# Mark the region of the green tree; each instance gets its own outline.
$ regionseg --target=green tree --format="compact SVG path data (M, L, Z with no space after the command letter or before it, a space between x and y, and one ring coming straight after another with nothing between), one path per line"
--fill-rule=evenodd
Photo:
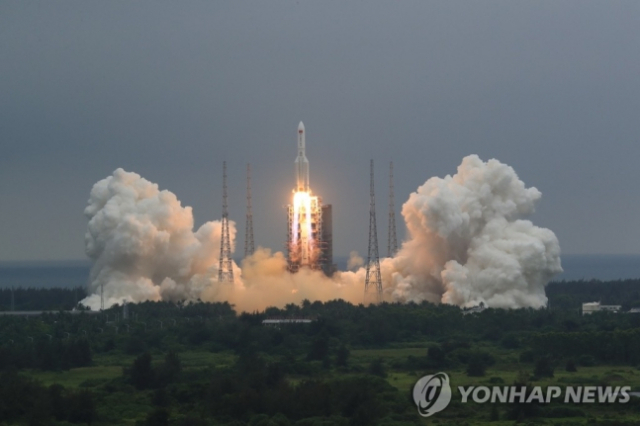
M329 344L327 335L325 333L321 333L312 341L310 349L307 355L307 360L324 360L328 356L329 348Z
M149 413L146 419L145 426L169 426L169 412L165 408L157 407L153 411Z
M161 407L166 407L169 405L170 401L167 393L165 388L164 387L157 389L153 394L152 401L153 405Z
M548 357L541 357L535 362L534 376L538 378L546 377L550 377L550 378L554 377L554 368L551 359Z
M520 341L516 334L511 333L507 335L502 339L501 343L504 348L509 349L516 349L520 347Z
M61 421L66 419L68 414L68 407L64 395L65 390L63 386L59 384L52 384L48 390L48 395L51 405L52 414L57 421Z
M92 392L84 390L72 395L71 398L68 418L71 423L84 423L90 425L92 424L96 417L96 410Z
M429 348L427 354L427 368L437 369L441 368L446 367L448 363L447 364L446 354L441 346L437 345Z
M468 376L473 376L477 377L484 376L486 371L486 368L494 364L495 360L492 355L486 352L481 351L469 352L467 361L468 363L467 367L466 372Z
M343 342L338 349L336 356L336 360L335 362L337 366L342 367L346 367L348 363L348 360L350 356L350 352L346 345Z
M158 374L158 378L161 385L165 385L174 381L178 376L182 370L180 358L176 352L171 349L165 356L163 364L159 367Z
M387 375L386 368L384 362L382 358L378 358L374 360L370 363L369 369L369 373L380 377L386 377Z
M495 422L500 420L500 417L498 408L496 404L492 404L492 406L490 416L490 421Z
M486 366L484 362L478 357L472 357L469 361L466 371L466 375L473 377L480 377L485 375L486 371Z
M130 372L133 385L138 389L146 389L152 387L155 377L155 373L152 367L152 357L147 351L134 360L133 365Z

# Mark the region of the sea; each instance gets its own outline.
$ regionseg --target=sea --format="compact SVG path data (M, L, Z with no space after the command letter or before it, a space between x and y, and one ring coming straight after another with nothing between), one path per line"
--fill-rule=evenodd
M14 287L27 288L82 287L88 284L91 262L83 260L77 261L21 262L0 262L0 288ZM561 259L564 272L554 277L553 281L594 280L608 281L640 278L640 255L563 255ZM339 270L346 270L348 257L337 257L335 260Z

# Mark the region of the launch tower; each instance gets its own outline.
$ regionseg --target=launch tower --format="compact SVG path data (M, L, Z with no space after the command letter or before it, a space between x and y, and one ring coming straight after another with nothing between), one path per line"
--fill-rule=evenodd
M226 167L226 160L223 163L223 205L222 224L219 261L218 278L218 282L224 282L233 283L234 279L233 274L233 263L231 255L231 250L229 224L227 200Z
M382 300L382 291L383 293L378 247L375 207L374 176L374 163L372 158L370 165L370 210L369 233L369 237L368 254L366 267L365 288L365 302L369 291L373 289L376 294L376 300L379 304Z

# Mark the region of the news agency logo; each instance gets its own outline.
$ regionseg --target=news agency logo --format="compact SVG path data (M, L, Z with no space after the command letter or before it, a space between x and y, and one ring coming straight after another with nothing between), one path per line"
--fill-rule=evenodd
M442 410L447 407L451 400L451 388L449 382L449 378L446 373L440 372L435 374L422 377L414 386L413 391L413 397L414 401L417 406L419 414L424 417L428 417Z
M532 403L547 404L554 401L562 403L594 403L607 404L615 403L624 404L629 402L632 394L630 386L583 386L562 388L557 386L549 386L545 388L538 386L526 387L528 386L458 386L461 398L461 403L465 404L471 401L478 404L491 403ZM413 399L421 416L428 417L445 409L451 401L452 393L448 375L442 371L435 374L425 376L418 380L413 389Z

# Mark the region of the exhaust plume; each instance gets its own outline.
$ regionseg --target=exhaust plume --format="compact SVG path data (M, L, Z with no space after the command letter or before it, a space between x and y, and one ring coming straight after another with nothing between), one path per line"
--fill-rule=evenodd
M220 221L206 222L194 234L192 207L182 207L175 195L168 191L160 191L157 186L136 174L117 169L112 175L98 182L93 186L85 213L89 221L85 238L85 252L94 262L90 277L89 289L92 294L82 302L96 310L100 307L100 296L102 290L106 307L126 301L197 299L204 288L212 284L212 280L201 277L215 277L217 273L221 228ZM230 222L230 231L233 241L235 234L235 222Z
M350 270L356 270L364 265L364 259L359 255L357 251L354 250L350 252L350 257L347 264L347 269Z
M339 298L356 304L364 302L364 260L353 251L347 267L358 270L338 272L330 279L320 271L303 268L297 273L287 272L287 260L283 253L261 248L242 262L241 268L234 264L235 284L217 283L217 274L221 227L219 221L207 222L194 233L191 207L182 207L175 195L133 173L118 169L112 175L94 185L85 214L89 220L85 241L86 253L94 261L89 289L92 294L82 302L96 310L100 308L100 291L104 290L105 308L125 300L135 302L147 300L182 300L227 301L243 312L300 302L305 299L326 301ZM484 162L474 155L464 158L455 175L430 179L409 196L402 209L409 236L395 257L382 259L381 264L385 301L426 301L472 307L482 302L489 306L502 308L543 307L546 303L544 287L553 276L561 271L559 242L551 230L535 226L526 218L534 212L534 206L541 196L537 188L526 188L512 168L495 160ZM233 248L235 237L235 222L230 222L231 243Z
M561 272L559 243L554 233L548 229L536 227L526 218L534 212L534 205L542 195L535 187L527 188L512 168L494 159L484 162L474 154L464 158L455 175L430 179L408 198L401 209L410 235L395 258L383 261L383 281L390 283L386 290L397 301L423 301L439 302L462 306L473 306L482 302L491 307L509 308L528 307L538 308L546 305L545 286L554 275Z

